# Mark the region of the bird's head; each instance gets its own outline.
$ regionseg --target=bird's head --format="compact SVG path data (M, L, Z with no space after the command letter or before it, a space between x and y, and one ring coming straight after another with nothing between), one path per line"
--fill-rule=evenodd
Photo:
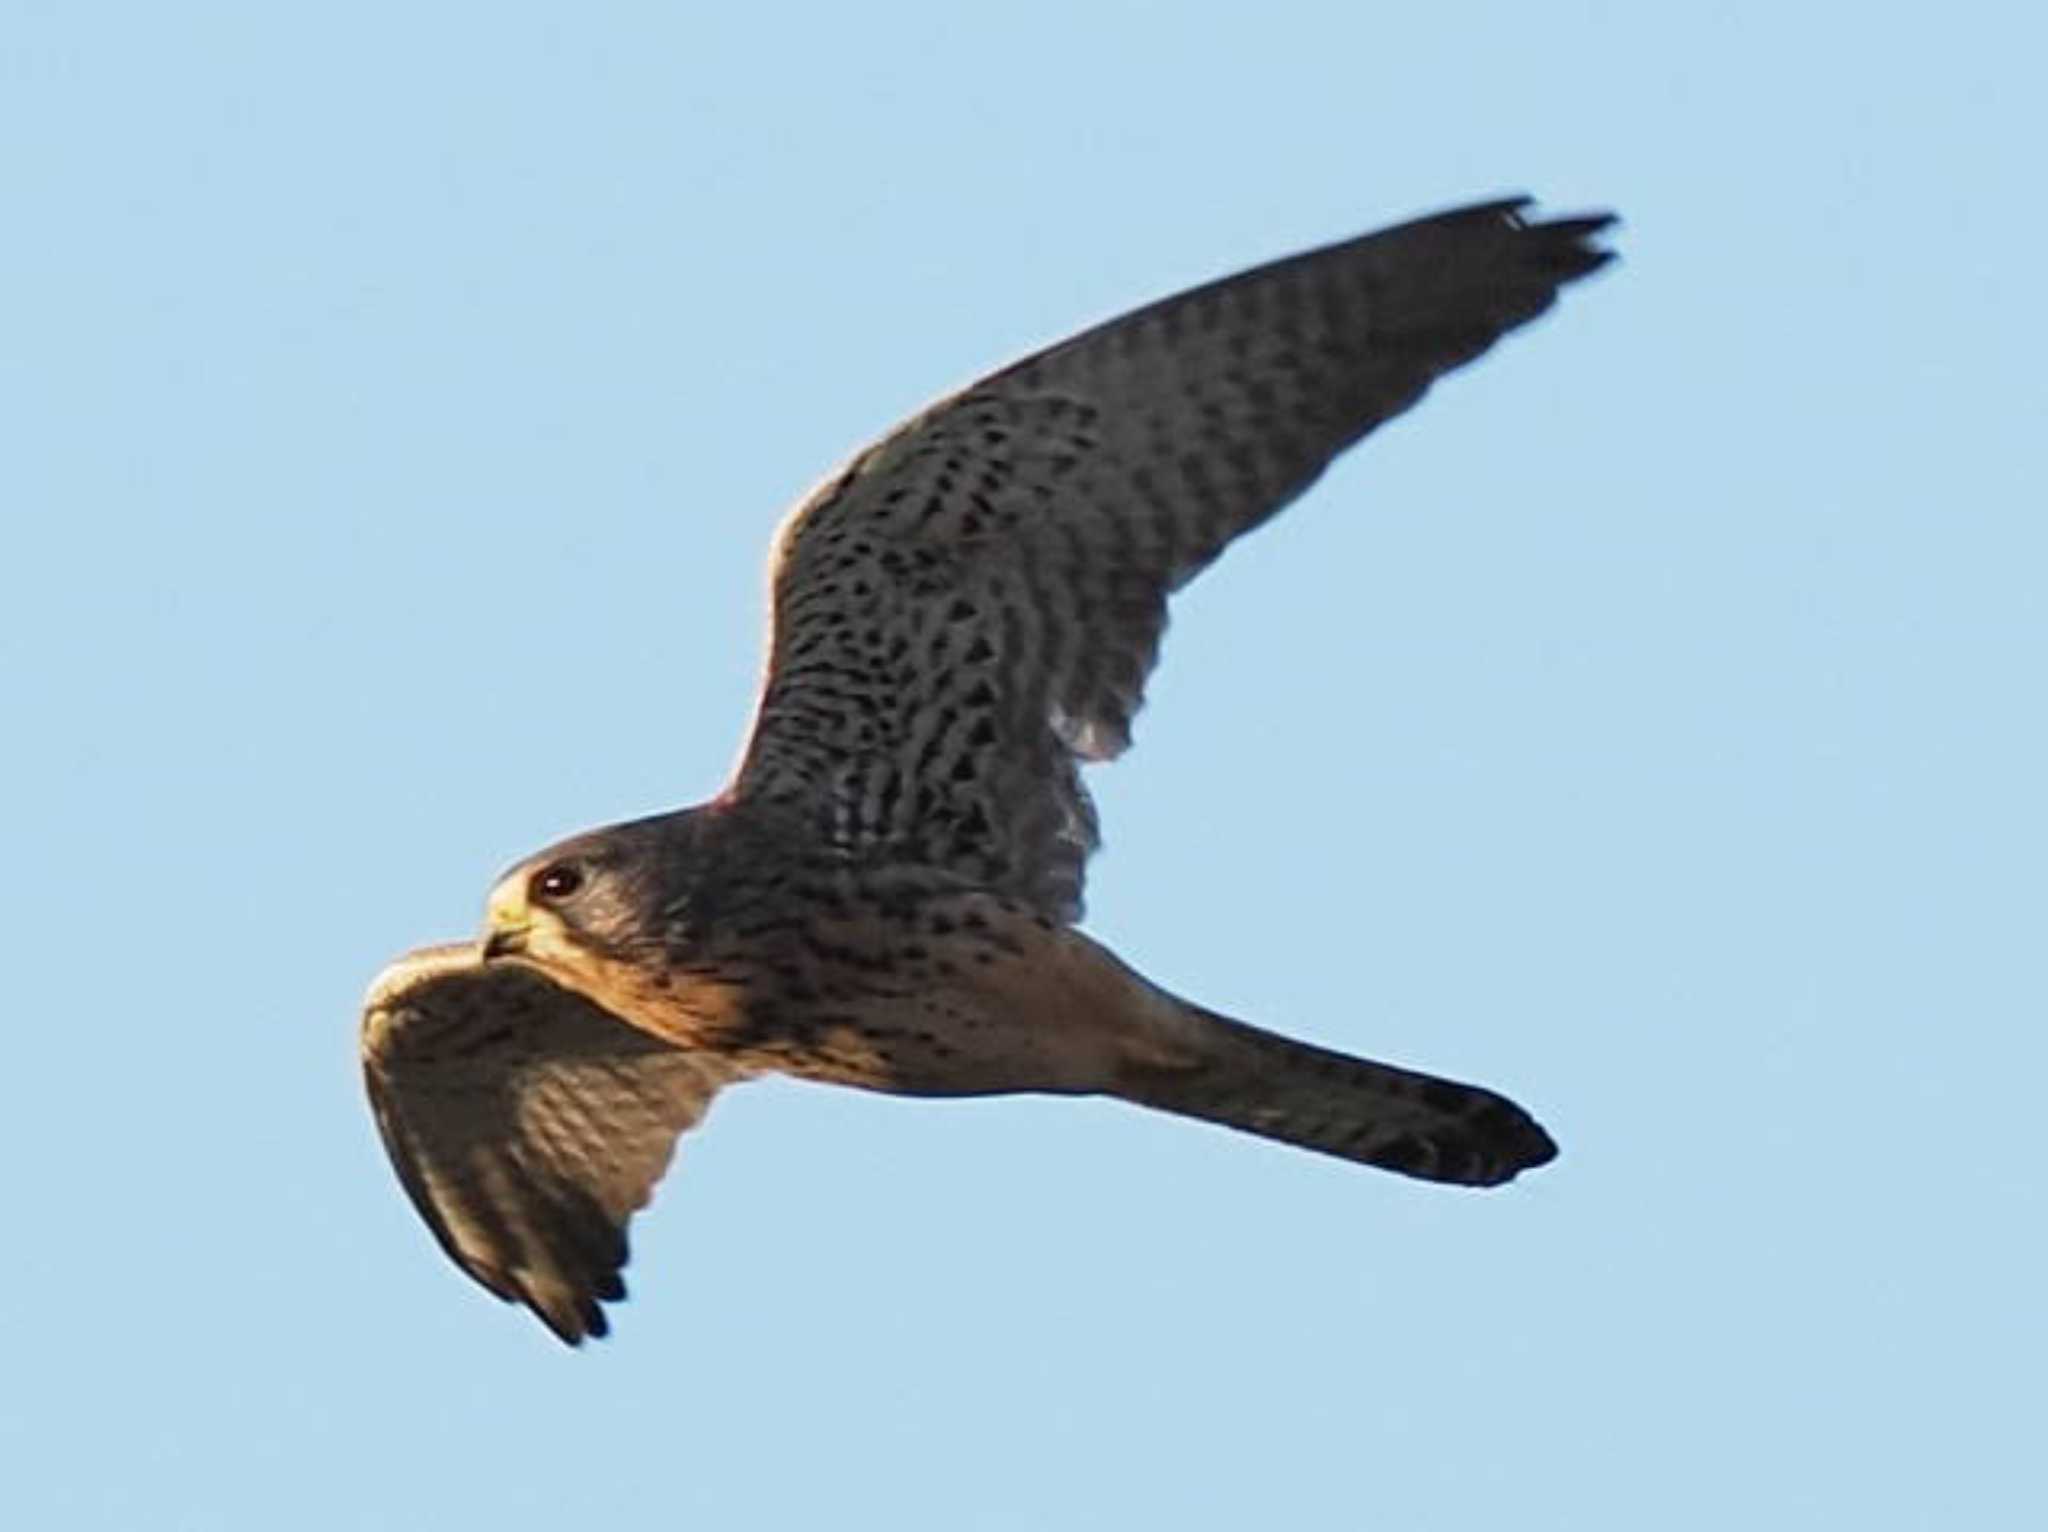
M555 970L572 972L594 960L622 955L657 932L659 899L654 890L660 867L655 847L639 825L625 825L577 836L527 858L501 876L488 897L481 951L484 961L519 956Z

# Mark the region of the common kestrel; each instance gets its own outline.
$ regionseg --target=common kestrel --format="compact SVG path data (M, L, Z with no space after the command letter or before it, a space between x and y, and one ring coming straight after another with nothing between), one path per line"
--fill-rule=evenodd
M602 1301L622 1298L627 1224L719 1087L766 1072L907 1095L1099 1093L1428 1180L1491 1186L1554 1157L1553 1141L1520 1107L1495 1093L1302 1044L1205 1010L1153 985L1075 927L1097 822L1077 768L1123 752L1175 590L1307 487L1335 456L1611 258L1592 242L1608 215L1532 223L1520 198L1457 209L1254 269L1143 308L1011 365L923 412L867 449L793 510L774 539L772 649L750 739L730 784L708 804L579 835L514 866L492 889L482 941L408 954L375 980L363 1018L363 1060L374 1113L399 1178L450 1257L500 1298L527 1303L564 1342L606 1333Z

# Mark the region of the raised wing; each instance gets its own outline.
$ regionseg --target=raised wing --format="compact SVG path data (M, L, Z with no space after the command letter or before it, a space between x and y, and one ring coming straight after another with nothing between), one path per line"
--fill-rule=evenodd
M818 833L850 855L879 854L944 868L1066 921L1079 918L1084 861L1097 843L1096 821L1076 766L1122 752L1164 629L1167 596L1309 485L1337 453L1418 400L1433 381L1549 307L1561 285L1591 273L1610 257L1589 243L1609 216L1530 223L1519 199L1459 209L1258 268L1135 311L998 372L898 428L796 509L778 536L773 566L774 619L768 676L733 792L813 816Z
M600 1303L625 1297L626 1225L665 1170L679 1134L700 1121L714 1093L735 1074L717 1058L674 1048L516 961L480 964L474 944L421 949L394 964L373 984L362 1021L362 1056L370 1101L391 1161L412 1200L447 1253L478 1282L503 1299L525 1303L567 1344L608 1332Z

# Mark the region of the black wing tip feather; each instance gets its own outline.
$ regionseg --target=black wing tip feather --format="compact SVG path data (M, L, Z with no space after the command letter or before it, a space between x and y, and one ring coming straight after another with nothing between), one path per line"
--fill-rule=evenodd
M508 1302L524 1304L556 1338L571 1348L580 1348L586 1339L604 1339L610 1332L610 1322L602 1304L621 1301L627 1296L623 1281L614 1272L606 1281L596 1284L549 1284L522 1277L509 1292L484 1284Z
M1524 222L1520 224L1525 237L1540 241L1542 264L1560 284L1582 280L1618 259L1615 250L1592 242L1619 222L1616 215L1604 212L1531 224Z
M1617 252L1592 241L1621 223L1618 215L1608 210L1539 219L1529 216L1536 199L1526 194L1516 194L1421 217L1387 232L1395 234L1458 227L1484 227L1511 233L1526 252L1530 263L1549 272L1561 283L1584 278L1617 259Z
M443 1251L458 1268L501 1301L526 1307L559 1339L573 1348L588 1338L604 1338L611 1328L601 1303L624 1301L628 1292L622 1273L630 1254L624 1231L605 1228L593 1248L589 1208L565 1204L558 1196L542 1202L554 1215L549 1230L512 1226L490 1202L465 1198L458 1214L468 1222L471 1238L486 1234L491 1244L485 1251L466 1243L453 1221L458 1209L445 1208L410 1162L393 1154L402 1185Z
M525 1306L555 1337L571 1348L580 1348L586 1339L603 1339L611 1332L609 1318L602 1304L624 1301L629 1292L617 1268L576 1278L559 1269L508 1269L471 1260L467 1255L451 1250L459 1266L482 1286L505 1303Z
M572 1349L580 1349L587 1339L603 1339L610 1333L608 1317L595 1297L579 1296L565 1303L559 1299L544 1299L531 1293L522 1293L516 1301L524 1302L556 1338Z
M1516 193L1459 207L1413 220L1406 228L1441 222L1498 222L1519 230L1549 235L1580 242L1619 224L1619 215L1607 209L1540 219L1530 218L1530 211L1538 201L1532 194Z
M587 1338L602 1338L609 1333L609 1320L601 1304L621 1302L628 1296L623 1271L631 1256L627 1235L594 1204L566 1188L545 1189L535 1185L536 1206L547 1208L547 1224L525 1231L522 1268L512 1274L510 1295L527 1307L564 1343L575 1348Z
M1615 253L1594 241L1618 219L1604 211L1533 222L1527 214L1533 200L1521 195L1457 208L1363 237L1355 247L1380 285L1377 337L1391 357L1404 358L1413 368L1405 390L1392 387L1389 369L1366 369L1366 375L1381 392L1366 396L1371 407L1359 435L1413 406L1434 380L1474 361L1506 335L1552 309L1563 288L1594 274L1615 259Z
M528 1308L552 1334L573 1349L587 1338L603 1338L610 1333L609 1319L600 1304L622 1302L629 1294L622 1272L628 1257L623 1247L615 1260L592 1263L574 1274L566 1267L577 1255L574 1241L558 1236L533 1249L523 1248L521 1236L505 1226L487 1207L472 1204L463 1209L474 1231L490 1229L494 1246L488 1253L466 1246L446 1212L415 1176L401 1171L401 1180L438 1244L457 1267L500 1301Z

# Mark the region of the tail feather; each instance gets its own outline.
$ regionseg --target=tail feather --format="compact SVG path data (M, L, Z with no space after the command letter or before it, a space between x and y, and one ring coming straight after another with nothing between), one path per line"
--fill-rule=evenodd
M1474 1186L1497 1185L1556 1157L1556 1144L1522 1107L1491 1091L1337 1053L1205 1012L1182 1003L1198 1025L1199 1040L1191 1062L1167 1064L1154 1060L1126 1066L1113 1092L1123 1099L1421 1179Z

